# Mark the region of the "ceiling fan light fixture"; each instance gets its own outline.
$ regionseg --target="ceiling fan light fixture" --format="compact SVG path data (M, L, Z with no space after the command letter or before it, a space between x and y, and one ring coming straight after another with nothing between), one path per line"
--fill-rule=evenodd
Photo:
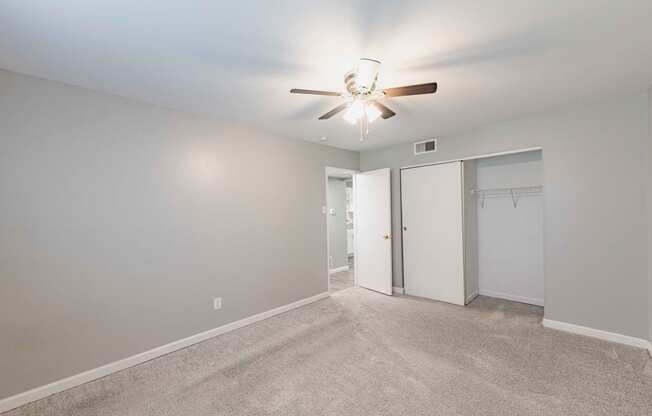
M366 109L367 119L369 123L370 123L376 120L382 113L374 103L369 103L366 105Z
M364 109L364 105L361 101L356 99L351 104L347 110L343 115L343 119L352 124L356 124L359 119L363 116Z
M352 116L349 112L345 112L342 117L344 120L353 125L354 125L357 123L358 119L353 117Z
M361 100L355 99L351 104L347 110L343 115L343 119L351 124L355 125L366 113L367 122L371 123L380 117L382 113L378 107L376 106L374 102L365 102Z

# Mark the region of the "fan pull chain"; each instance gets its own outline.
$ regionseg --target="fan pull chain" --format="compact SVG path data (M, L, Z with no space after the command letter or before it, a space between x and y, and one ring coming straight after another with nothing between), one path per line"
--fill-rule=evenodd
M360 142L363 142L366 138L369 132L369 125L368 118L366 112L367 111L363 111L363 115L360 119Z

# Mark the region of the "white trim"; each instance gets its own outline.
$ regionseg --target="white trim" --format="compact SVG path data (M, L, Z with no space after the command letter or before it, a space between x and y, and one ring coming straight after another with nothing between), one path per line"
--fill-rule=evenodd
M596 329L569 323L547 319L542 319L542 325L547 328L553 329L586 336L608 341L636 347L651 350L652 348L650 342L644 339L634 337L630 336Z
M519 149L508 151L492 153L453 159L440 161L431 162L422 164L412 165L401 167L398 169L407 169L427 166L445 163L456 162L462 161L479 159L500 156L521 153L533 151L538 151L542 150L542 147L538 146L529 148Z
M344 168L340 168L328 166L326 166L326 172L327 176L337 177L339 175L349 175L352 177L358 172L357 170L353 170Z
M404 288L402 287L393 287L392 289L393 293L398 294L404 294Z
M478 294L485 296L504 299L512 301L540 306L544 306L544 300L535 298L528 297L497 292L480 289Z
M471 302L479 295L478 291L476 291L470 294L470 295L466 297L465 301L465 305L470 303Z
M145 362L217 336L243 327L288 311L301 307L328 297L329 293L325 292L303 299L233 322L152 349L97 368L62 379L4 399L0 400L0 413L5 412L18 407L94 380Z
M348 271L349 270L349 266L347 264L346 266L336 267L338 268L329 269L329 274L332 274L344 271Z

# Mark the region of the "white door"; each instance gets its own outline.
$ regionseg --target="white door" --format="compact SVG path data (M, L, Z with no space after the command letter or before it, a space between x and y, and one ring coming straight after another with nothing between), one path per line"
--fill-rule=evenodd
M392 294L392 266L390 178L390 169L382 169L373 171L356 174L355 190L356 194L355 202L356 208L354 220L355 224L355 263L357 283L359 286L390 295Z
M464 306L464 271L462 166L461 161L401 170L401 186L404 268L404 286L407 294L458 304Z

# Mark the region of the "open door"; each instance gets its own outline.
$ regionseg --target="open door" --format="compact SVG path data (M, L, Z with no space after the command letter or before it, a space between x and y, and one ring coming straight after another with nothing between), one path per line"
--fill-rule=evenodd
M389 295L392 295L392 258L391 219L390 169L380 169L356 174L356 211L355 215L356 227L356 262L355 266L356 270L357 284L362 287Z

